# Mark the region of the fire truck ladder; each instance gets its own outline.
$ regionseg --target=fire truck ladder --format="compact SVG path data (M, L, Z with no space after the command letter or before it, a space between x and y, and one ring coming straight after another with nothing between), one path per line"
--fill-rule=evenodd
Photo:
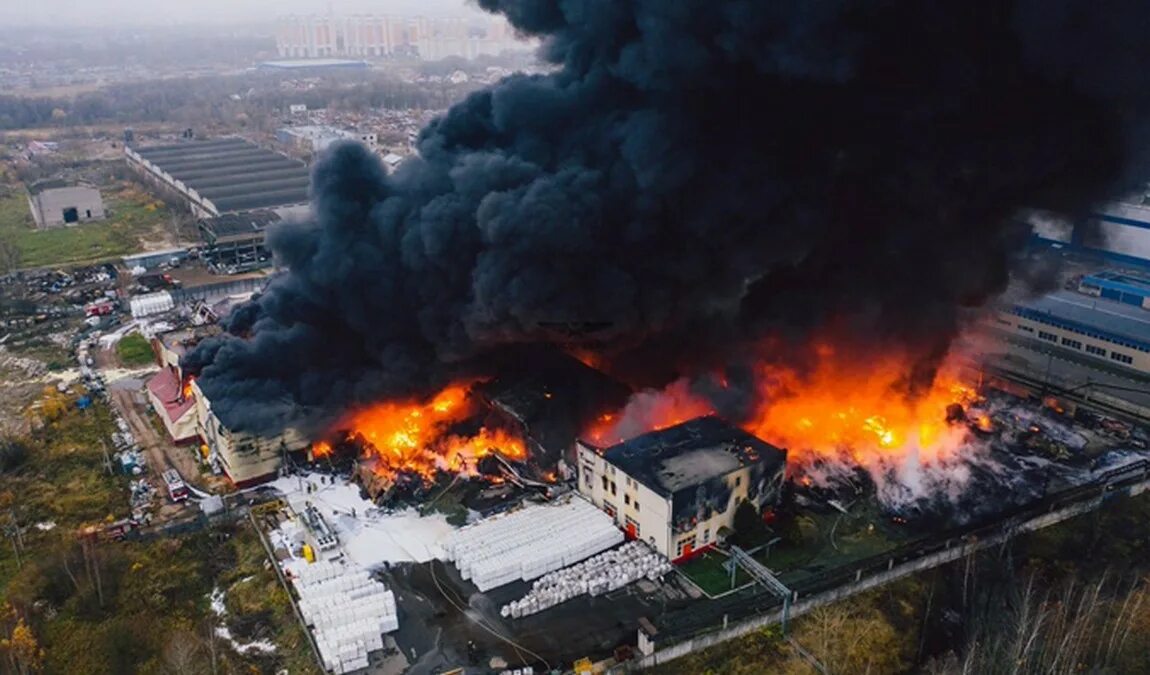
M773 573L740 547L732 545L730 551L732 561L743 568L752 578L755 582L761 584L769 591L783 600L783 606L781 628L784 636L786 636L791 600L795 593L782 583Z

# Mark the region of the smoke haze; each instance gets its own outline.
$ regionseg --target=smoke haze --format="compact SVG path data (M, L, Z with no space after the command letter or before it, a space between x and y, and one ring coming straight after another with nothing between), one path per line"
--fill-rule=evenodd
M1021 206L1081 209L1140 172L1143 158L1128 150L1142 133L1150 4L1126 1L1102 14L1085 1L825 2L735 0L479 0L485 10L504 13L521 31L544 38L543 56L558 67L549 75L513 77L468 97L423 131L416 157L390 177L364 148L348 144L332 151L313 173L315 221L281 227L268 236L280 263L290 268L232 322L233 335L204 342L186 361L217 410L227 410L250 431L271 432L290 424L318 425L352 405L427 392L524 344L553 343L596 350L639 385L656 386L757 353L768 335L783 353L828 329L865 347L896 345L910 353L909 387L930 379L958 326L959 308L980 304L1004 287L1029 231L1008 217Z

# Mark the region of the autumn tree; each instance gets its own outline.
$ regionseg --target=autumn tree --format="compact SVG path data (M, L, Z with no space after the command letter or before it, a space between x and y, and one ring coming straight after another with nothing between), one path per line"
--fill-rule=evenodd
M9 605L7 614L14 622L10 630L5 631L6 635L0 640L0 650L4 655L11 671L20 675L27 675L41 670L44 653L31 629L21 617Z

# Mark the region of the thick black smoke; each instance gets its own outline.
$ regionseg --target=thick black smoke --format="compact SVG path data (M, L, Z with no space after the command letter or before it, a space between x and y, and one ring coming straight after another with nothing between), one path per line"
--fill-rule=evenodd
M389 178L364 148L349 144L332 151L314 172L315 222L283 226L268 237L279 261L290 269L233 322L233 336L205 342L186 359L216 408L251 431L272 431L290 423L317 423L355 403L426 392L523 344L556 342L589 346L614 356L616 364L656 378L726 361L765 335L803 338L830 325L857 342L904 346L918 356L916 378L927 379L956 327L959 307L979 304L1003 287L1028 233L1008 217L1019 206L1082 209L1127 177L1129 138L1141 131L1150 3L1055 0L825 0L478 0L483 9L504 13L522 32L545 38L543 55L557 67L550 75L514 76L468 97L423 131L418 153Z

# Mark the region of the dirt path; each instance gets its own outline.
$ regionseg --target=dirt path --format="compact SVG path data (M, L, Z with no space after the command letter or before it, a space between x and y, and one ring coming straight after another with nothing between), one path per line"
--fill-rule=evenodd
M117 381L109 381L108 386L111 402L123 417L141 450L145 454L150 480L164 498L156 515L161 521L188 513L189 504L173 504L167 499L162 476L164 469L174 468L189 485L204 491L216 492L216 486L206 485L200 474L200 468L190 448L177 446L171 440L153 421L146 394L133 378ZM94 350L97 366L103 369L114 369L120 364L114 348Z

